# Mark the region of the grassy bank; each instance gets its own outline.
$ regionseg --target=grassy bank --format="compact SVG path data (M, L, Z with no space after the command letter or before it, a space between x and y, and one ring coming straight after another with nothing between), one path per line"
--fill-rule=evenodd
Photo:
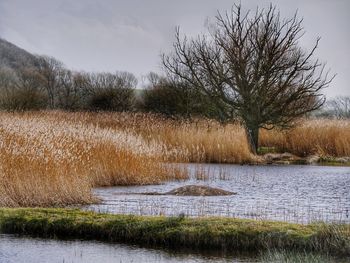
M5 233L12 233L54 238L64 238L93 239L107 241L115 241L147 245L157 245L169 247L186 247L208 249L241 250L285 249L350 255L350 225L330 225L320 224L304 225L278 222L260 221L241 219L217 218L202 218L194 219L178 217L174 218L158 217L149 217L103 214L66 209L0 209L0 232Z

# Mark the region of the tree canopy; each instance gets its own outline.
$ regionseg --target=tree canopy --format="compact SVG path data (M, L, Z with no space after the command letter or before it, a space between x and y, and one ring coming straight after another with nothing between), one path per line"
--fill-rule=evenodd
M313 58L320 41L319 37L311 50L307 51L301 47L299 41L305 32L302 26L302 19L298 18L297 14L288 19L282 19L278 10L271 4L268 9L256 9L253 13L249 11L243 13L241 5L235 5L230 12L224 14L218 13L213 24L208 27L208 34L200 35L196 38L181 37L178 28L175 35L174 50L171 54L164 54L162 58L163 64L167 73L178 77L204 92L220 109L227 119L239 116L246 129L252 151L256 152L258 145L259 128L271 129L275 127L289 127L294 119L319 108L324 104L325 98L321 92L332 80L325 68L325 64Z

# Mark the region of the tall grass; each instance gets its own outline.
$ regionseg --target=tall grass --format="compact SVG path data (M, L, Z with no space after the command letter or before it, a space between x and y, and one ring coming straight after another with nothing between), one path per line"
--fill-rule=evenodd
M122 129L128 133L140 135L149 142L155 142L163 147L164 153L164 157L167 161L186 162L227 163L246 163L254 161L255 157L250 153L248 144L244 129L238 124L229 124L223 125L216 121L204 119L181 120L175 119L168 119L158 115L135 113L137 114L123 113L116 114L114 113L79 113L72 118L103 127ZM64 115L67 113L60 113Z
M167 158L172 157L178 161L195 162L240 163L255 162L256 158L250 153L244 129L240 124L221 124L213 120L199 119L195 119L190 121L166 119L158 115L121 113L117 114L113 113L79 113L69 118L78 119L84 122L97 124L102 127L112 127L120 129L136 134L140 135L146 140L161 143L167 150ZM350 120L318 119L301 119L296 124L294 128L286 130L267 130L261 129L259 141L260 146L274 147L280 152L289 152L301 156L316 154L323 156L327 155L335 157L350 156ZM68 113L60 113L64 115Z
M304 251L305 252L300 252L284 250L274 250L270 251L268 250L267 252L262 254L261 258L258 258L262 261L260 262L269 263L332 263L337 262L339 261L334 261L334 258L326 254L326 255L321 254L317 253L308 252Z
M175 162L192 162L247 163L257 162L258 158L250 153L244 129L238 124L221 124L215 121L200 119L195 119L191 121L167 119L157 115L134 113L71 113L55 111L51 112L0 113L0 206L52 206L93 202L94 198L91 193L91 188L97 186L148 184L158 183L171 179L186 178L187 170L168 163ZM302 120L296 128L286 131L262 131L260 141L262 146L274 147L281 151L286 151L302 156L313 154L337 156L350 156L350 121L330 120Z
M269 130L271 131L262 130L260 140L261 146L276 147L279 151L292 153L299 156L306 156L314 154L322 156L331 156L335 157L350 156L350 120L315 119L311 120L303 119L292 129L283 131L279 130Z
M140 137L123 131L99 127L95 125L68 121L69 114L64 116L53 113L32 113L20 114L2 113L0 128L0 206L34 206L63 205L81 203L88 203L94 200L90 190L94 186L124 185L157 183L167 180L186 176L183 172L174 167L162 163L163 148L159 144L147 142Z

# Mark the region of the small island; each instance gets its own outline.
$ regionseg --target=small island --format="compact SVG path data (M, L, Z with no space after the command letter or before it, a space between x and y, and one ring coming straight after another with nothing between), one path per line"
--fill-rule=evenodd
M236 193L220 189L207 186L193 185L185 185L187 186L180 187L164 193L152 192L147 193L143 193L141 194L148 195L165 195L184 196L218 196L231 195L235 195Z

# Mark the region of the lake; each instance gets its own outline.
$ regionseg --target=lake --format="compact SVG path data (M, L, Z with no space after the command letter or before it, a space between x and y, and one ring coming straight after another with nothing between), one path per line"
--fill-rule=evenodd
M301 223L308 223L317 221L350 223L350 167L291 165L248 166L234 165L210 164L198 165L192 164L187 166L190 172L190 178L185 181L168 182L163 184L142 186L98 188L93 193L101 199L101 203L88 206L83 208L100 212L143 215L157 215L176 216L181 214L192 217L199 216L221 216L283 221ZM237 195L227 196L195 196L141 195L145 192L166 192L175 188L189 184L194 185L207 185L238 193Z
M338 222L350 223L350 167L304 166L293 165L283 166L251 166L229 165L198 165L192 164L188 166L190 178L184 181L169 182L159 185L98 188L94 189L94 194L101 199L101 203L83 207L86 209L101 212L143 215L159 215L176 216L182 214L192 217L201 216L221 216L288 221L289 222L307 223L315 221ZM105 263L114 262L237 262L280 262L284 254L274 254L266 259L265 255L241 255L234 254L230 251L216 253L176 250L165 250L113 243L103 243L95 241L62 241L12 236L14 235L0 235L0 263L43 263L50 262L64 263L101 262ZM150 195L139 194L146 192L158 192L163 193L178 187L189 184L194 185L207 185L238 193L230 196L192 197L188 196ZM297 256L293 255L294 261L287 262L303 262L310 258L315 262L348 262L349 258L344 259L324 258L320 255L314 256L305 255Z
M105 263L166 263L188 262L189 263L202 262L204 263L211 262L250 263L262 263L273 262L278 263L285 259L289 262L304 262L308 260L313 263L319 262L328 263L342 263L349 262L349 258L335 258L327 256L298 253L285 254L277 252L258 255L233 255L229 253L223 254L202 253L179 250L163 250L113 243L103 243L95 241L81 241L77 240L71 241L62 241L24 237L18 237L11 235L0 235L0 263L96 263L100 262Z
M143 248L135 246L120 244L111 244L94 241L63 241L39 239L39 238L18 237L11 235L0 235L0 262L4 263L90 263L101 262L105 263L148 262L150 263L165 262L173 263L178 262L231 262L235 263L242 262L259 262L253 257L241 256L213 255L207 254L190 253L182 251L171 251L147 248Z

